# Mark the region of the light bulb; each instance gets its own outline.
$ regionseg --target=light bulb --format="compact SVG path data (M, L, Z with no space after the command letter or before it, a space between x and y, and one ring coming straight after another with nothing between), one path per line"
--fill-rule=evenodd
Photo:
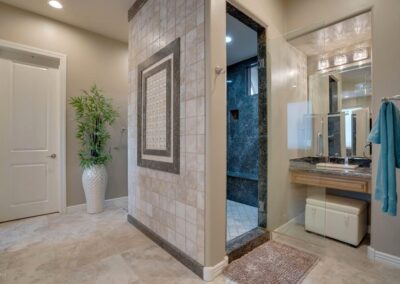
M368 57L368 53L366 48L362 48L360 49L359 49L355 51L354 52L353 57L353 61L359 61L367 58Z
M329 65L329 60L325 58L320 58L319 62L318 63L318 70L320 70L324 69L329 68L330 64Z
M347 56L343 54L339 55L336 55L334 59L334 65L339 66L337 65L342 65L347 63Z

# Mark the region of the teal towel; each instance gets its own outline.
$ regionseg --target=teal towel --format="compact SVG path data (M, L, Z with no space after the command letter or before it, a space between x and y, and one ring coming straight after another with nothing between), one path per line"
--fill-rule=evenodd
M400 168L400 110L391 102L386 102L382 104L376 123L375 122L370 134L369 133L368 141L376 144L381 144L380 154L377 173L375 199L381 201L382 205L382 211L389 214L389 215L396 216L397 212L396 168Z

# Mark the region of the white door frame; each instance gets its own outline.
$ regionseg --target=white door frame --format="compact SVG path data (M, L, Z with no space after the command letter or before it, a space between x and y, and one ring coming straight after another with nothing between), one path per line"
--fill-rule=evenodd
M51 58L58 59L60 63L59 68L60 84L58 93L60 100L59 111L60 109L60 122L59 126L60 132L60 150L59 157L60 161L59 174L59 212L66 213L66 73L67 55L51 51L41 49L13 42L2 40L0 38L0 47L7 48L19 51L27 52Z

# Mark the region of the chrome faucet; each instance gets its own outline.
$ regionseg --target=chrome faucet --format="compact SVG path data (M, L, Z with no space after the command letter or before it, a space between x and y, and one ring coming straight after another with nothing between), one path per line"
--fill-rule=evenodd
M318 132L317 137L317 156L318 156L322 157L323 155L323 134L320 132Z
M369 155L371 153L372 145L371 141L370 143L366 144L363 149L363 155L365 158L369 158L368 157L366 154L365 150L368 146L369 150Z

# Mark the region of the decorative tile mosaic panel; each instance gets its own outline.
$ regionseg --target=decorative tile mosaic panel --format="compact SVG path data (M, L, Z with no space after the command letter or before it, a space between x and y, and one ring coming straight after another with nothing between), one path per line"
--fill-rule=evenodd
M175 173L179 173L180 140L179 130L180 126L180 40L179 38L154 54L138 66L138 110L137 114L138 124L138 166Z
M167 111L167 89L166 91L167 73L165 69L151 76L146 79L147 90L146 99L146 132L145 149L166 150L167 146L167 123L166 119Z

